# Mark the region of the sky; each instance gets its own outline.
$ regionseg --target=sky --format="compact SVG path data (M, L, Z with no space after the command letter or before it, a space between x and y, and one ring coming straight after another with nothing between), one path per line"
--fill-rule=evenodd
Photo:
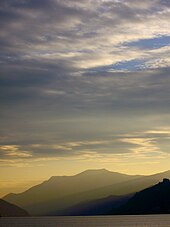
M105 168L112 171L130 174L150 174L170 169L170 72L170 0L164 0L78 0L0 0L0 9L0 118L0 196L10 192L19 192L54 175L72 175L87 169Z

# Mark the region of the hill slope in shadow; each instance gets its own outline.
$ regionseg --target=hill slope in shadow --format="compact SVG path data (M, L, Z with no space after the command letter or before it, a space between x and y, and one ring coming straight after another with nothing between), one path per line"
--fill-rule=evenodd
M1 199L0 200L0 217L26 217L30 215L27 213L28 212L24 210L17 206L7 202Z
M125 204L120 207L115 213L118 214L166 214L170 213L170 183L169 179L164 179L163 181L151 187L145 189L137 193Z
M71 207L67 209L60 211L54 211L48 214L48 215L53 216L59 215L72 216L80 216L99 215L108 215L112 214L114 210L127 202L133 195L134 194L129 194L131 195L117 196L110 196L105 198L94 200L87 202L81 203L77 205Z

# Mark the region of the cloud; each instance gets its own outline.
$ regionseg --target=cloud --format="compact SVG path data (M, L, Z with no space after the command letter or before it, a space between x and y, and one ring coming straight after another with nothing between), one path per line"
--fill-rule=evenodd
M130 158L132 161L141 159L150 161L151 156L156 163L160 159L165 159L169 157L169 144L170 132L169 128L154 128L149 130L143 131L133 131L129 134L124 132L119 134L117 132L113 135L107 135L105 139L92 140L70 141L58 141L58 143L49 143L18 145L4 145L0 147L1 153L0 161L1 163L1 167L9 166L12 167L22 167L26 166L30 167L35 164L39 166L44 166L50 162L56 162L65 160L74 160L86 162L95 160L99 162L108 163L114 162L121 163L127 162Z
M0 46L1 50L0 59L0 104L2 110L0 114L2 126L0 130L1 160L9 160L10 165L16 164L21 166L23 160L27 160L30 166L32 160L36 162L55 161L66 158L74 158L87 160L97 158L101 160L107 157L105 161L111 160L120 161L122 157L126 160L135 154L147 156L147 154L159 156L161 151L168 154L169 146L167 140L169 131L154 129L155 124L163 128L170 123L169 114L169 92L170 88L169 63L169 1L163 0L148 1L98 0L79 1L75 0L34 0L1 0L0 5ZM114 130L115 138L108 137ZM132 135L126 139L125 134ZM139 133L135 132L138 127Z
M153 39L159 35L169 35L168 28L169 6L166 1L154 1L154 4L147 1L140 3L128 1L98 1L94 0L77 2L78 1L61 1L57 0L43 1L14 1L8 1L1 1L0 9L3 12L1 36L2 52L1 60L3 64L11 62L17 64L20 60L26 63L26 59L32 59L41 61L62 62L76 68L88 68L105 65L109 65L117 62L124 61L124 56L130 60L135 59L135 57L143 57L138 50L131 51L130 48L123 49L124 55L119 52L123 42L135 42L142 39Z
M10 158L10 157L15 159L16 158L28 158L32 157L32 154L30 152L26 151L20 150L20 146L18 145L3 145L5 146L0 146L1 156L2 157L11 159Z
M125 138L120 140L122 141L120 142L124 142L136 145L136 147L131 149L130 150L135 154L139 154L145 152L146 152L146 156L147 155L151 153L161 153L159 148L156 145L154 138L148 138L150 139L146 138Z
M135 154L141 154L145 156L143 157L151 156L155 157L156 156L164 158L168 154L169 156L169 147L168 143L167 143L170 137L170 133L169 128L156 128L154 129L141 132L137 132L133 134L127 134L125 138L121 138L120 141L125 143L134 144L135 146L134 148L130 148L130 152L131 151Z
M153 135L158 138L161 137L165 137L169 138L170 136L170 129L168 128L157 128L159 129L149 130L145 132L144 132L147 136L150 135L152 136Z

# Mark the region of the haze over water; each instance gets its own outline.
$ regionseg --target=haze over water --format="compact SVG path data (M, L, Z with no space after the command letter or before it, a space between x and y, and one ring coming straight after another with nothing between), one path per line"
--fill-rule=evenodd
M135 215L126 216L122 215L124 216L106 216L74 217L40 217L18 218L1 218L0 221L0 226L3 227L169 227L170 225L170 215Z

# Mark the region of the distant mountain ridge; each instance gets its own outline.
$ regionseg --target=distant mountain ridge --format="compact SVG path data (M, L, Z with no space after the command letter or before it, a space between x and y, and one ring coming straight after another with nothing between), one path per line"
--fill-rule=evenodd
M26 191L22 193L16 194L10 194L4 197L4 201L5 200L12 203L17 205L27 210L32 215L45 215L53 213L55 211L56 215L62 215L62 213L72 207L75 207L79 204L106 198L110 196L122 196L134 193L143 189L151 186L155 184L164 178L170 178L170 171L168 171L148 176L143 176L137 175L133 176L109 171L104 169L100 169L98 170L88 170L73 176L52 177L47 181L43 182L43 183L33 187Z

